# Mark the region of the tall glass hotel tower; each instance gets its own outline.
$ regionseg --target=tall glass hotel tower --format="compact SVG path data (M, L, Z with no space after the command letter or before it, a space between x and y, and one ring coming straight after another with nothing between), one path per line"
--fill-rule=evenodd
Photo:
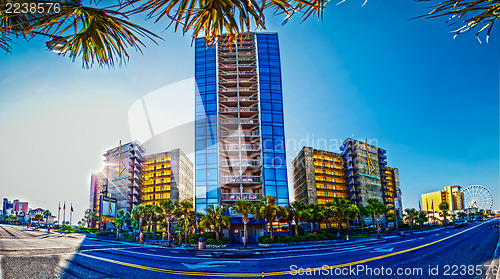
M242 39L230 45L222 42L212 47L205 47L203 38L195 39L195 66L196 90L195 143L196 157L195 200L196 212L203 213L208 205L222 204L230 206L236 201L241 199L257 201L263 196L276 196L278 205L285 206L289 203L288 194L284 130L280 59L277 33L246 33ZM249 230L249 241L263 233L263 228L254 219L255 228ZM241 219L233 215L233 225L241 224ZM234 234L237 230L230 233L235 241Z

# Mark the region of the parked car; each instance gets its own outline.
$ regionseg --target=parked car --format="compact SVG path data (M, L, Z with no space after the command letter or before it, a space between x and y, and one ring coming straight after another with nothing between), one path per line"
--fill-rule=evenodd
M455 228L463 227L467 227L467 220L460 219L455 221L454 220L454 224Z

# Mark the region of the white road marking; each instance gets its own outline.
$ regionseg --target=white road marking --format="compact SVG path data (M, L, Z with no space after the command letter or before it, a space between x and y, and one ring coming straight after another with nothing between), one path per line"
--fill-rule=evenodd
M392 247L387 247L385 248L376 248L372 251L369 252L371 253L383 253L392 252L394 248Z
M190 269L211 268L216 267L220 267L224 266L228 264L240 264L240 261L212 261L210 262L204 262L195 264L191 264L181 263L183 265L189 268Z

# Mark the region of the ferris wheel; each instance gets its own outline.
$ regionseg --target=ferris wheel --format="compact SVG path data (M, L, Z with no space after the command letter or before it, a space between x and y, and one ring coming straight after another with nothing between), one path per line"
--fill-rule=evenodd
M464 198L464 204L465 208L474 208L486 210L491 210L493 205L493 197L490 191L486 187L479 185L472 185L467 187L462 190Z

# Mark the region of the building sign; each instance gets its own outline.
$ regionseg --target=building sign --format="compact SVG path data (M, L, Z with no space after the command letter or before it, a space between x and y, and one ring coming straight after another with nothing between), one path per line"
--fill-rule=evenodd
M380 179L378 177L373 175L361 173L360 175L363 176L372 178L376 179Z
M400 209L399 206L399 199L400 198L396 197L394 199L394 205L395 209L399 210Z
M116 181L129 178L129 176L127 175L122 175L124 176L117 177L112 179L111 181Z
M116 216L116 202L112 201L103 200L103 205L102 212L103 216L114 217Z

